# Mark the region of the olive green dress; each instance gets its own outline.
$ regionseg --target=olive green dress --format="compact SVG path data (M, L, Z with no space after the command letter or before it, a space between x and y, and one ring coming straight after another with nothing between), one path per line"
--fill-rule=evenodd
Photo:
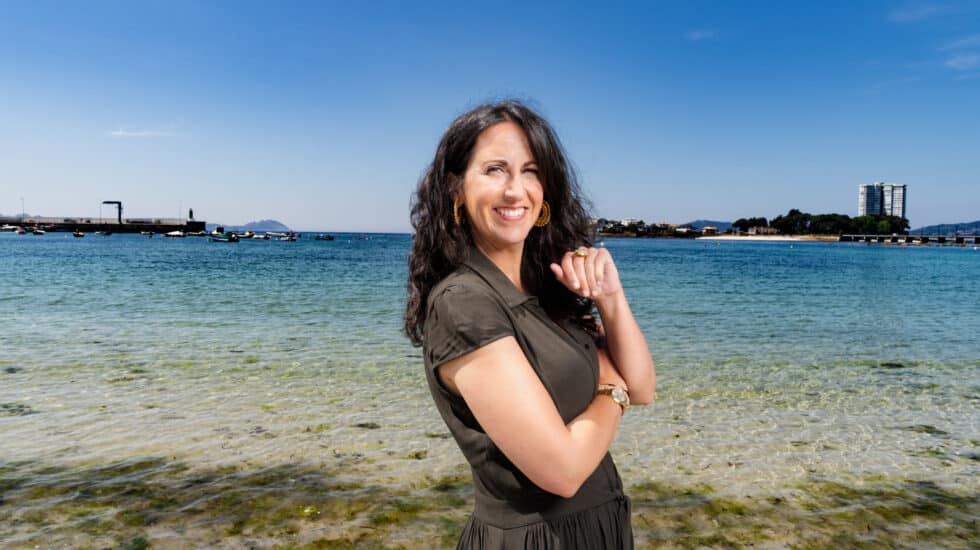
M427 305L427 316L423 334L423 352L429 388L439 411L471 467L475 489L475 507L456 548L475 549L628 549L633 547L629 501L623 492L622 483L609 452L573 498L563 498L536 487L491 441L462 398L445 389L434 370L442 364L503 337L514 336L551 397L566 424L583 412L594 398L598 380L598 361L593 338L573 323L564 323L564 330L548 316L535 297L522 294L491 261L476 248L471 248L467 262L432 289Z

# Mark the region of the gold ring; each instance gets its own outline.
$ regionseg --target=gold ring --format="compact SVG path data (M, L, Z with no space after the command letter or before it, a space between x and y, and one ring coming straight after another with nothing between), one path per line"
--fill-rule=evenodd
M588 249L585 247L578 247L574 252L575 255L581 257L587 257L588 255Z

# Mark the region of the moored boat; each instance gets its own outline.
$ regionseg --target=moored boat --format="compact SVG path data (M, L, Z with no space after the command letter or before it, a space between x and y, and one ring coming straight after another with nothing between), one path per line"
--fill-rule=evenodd
M240 241L238 234L227 232L219 235L211 235L209 238L211 242L236 243Z

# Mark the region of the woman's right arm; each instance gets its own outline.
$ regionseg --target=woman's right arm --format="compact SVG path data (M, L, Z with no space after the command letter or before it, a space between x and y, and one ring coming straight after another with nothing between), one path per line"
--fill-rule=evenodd
M477 420L497 447L534 483L543 490L568 498L574 495L596 468L609 449L619 424L622 413L620 406L607 396L597 396L583 413L565 425L553 401L513 336L506 336L441 365L437 370L438 377L450 391L462 396ZM624 384L606 355L600 355L600 383Z

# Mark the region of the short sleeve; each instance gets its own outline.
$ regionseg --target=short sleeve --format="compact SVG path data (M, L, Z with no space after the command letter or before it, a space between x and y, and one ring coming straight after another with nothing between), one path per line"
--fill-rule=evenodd
M514 335L513 325L507 313L506 305L490 294L488 290L472 288L467 285L450 285L432 299L426 319L423 338L423 349L428 367L434 369L445 363L504 337Z

